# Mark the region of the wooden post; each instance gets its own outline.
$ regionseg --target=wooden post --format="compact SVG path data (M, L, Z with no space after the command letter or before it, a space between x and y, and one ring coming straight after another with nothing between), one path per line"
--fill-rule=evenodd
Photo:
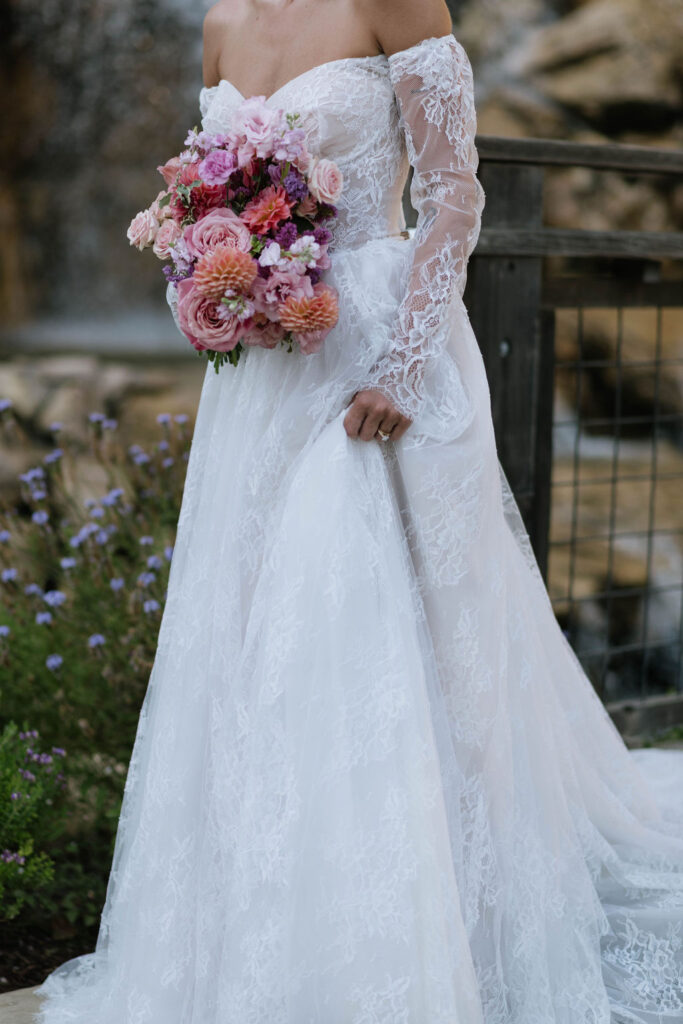
M499 456L525 522L542 571L546 569L552 433L552 344L549 334L553 324L546 318L542 323L542 257L499 254L478 256L475 249L468 268L468 281L464 297L470 319L481 348L490 386L493 418ZM499 162L480 163L478 175L486 194L483 223L486 228L528 229L542 227L544 170L541 166Z

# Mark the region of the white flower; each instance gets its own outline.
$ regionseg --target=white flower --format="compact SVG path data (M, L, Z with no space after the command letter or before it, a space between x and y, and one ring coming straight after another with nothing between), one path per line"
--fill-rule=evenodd
M272 241L265 246L258 259L259 264L264 267L273 266L280 266L284 261L281 256L281 247L277 242Z

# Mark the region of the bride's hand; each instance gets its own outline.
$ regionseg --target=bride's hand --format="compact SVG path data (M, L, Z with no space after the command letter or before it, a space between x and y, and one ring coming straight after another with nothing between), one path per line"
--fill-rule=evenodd
M388 397L379 391L368 389L357 392L353 398L343 422L346 431L349 437L369 441L375 439L382 440L378 432L380 428L385 434L390 434L390 441L397 441L405 432L413 421L398 411Z

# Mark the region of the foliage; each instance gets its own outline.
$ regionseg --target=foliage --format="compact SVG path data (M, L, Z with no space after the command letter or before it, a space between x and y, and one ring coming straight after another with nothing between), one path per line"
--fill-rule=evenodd
M20 732L13 723L6 725L0 737L0 922L15 918L25 905L35 904L37 893L45 888L54 876L53 860L46 851L60 829L60 807L63 803L64 775L59 765L66 751L54 746L50 753L37 750L38 731L34 730Z
M123 445L116 422L99 413L90 413L85 446L74 440L49 452L41 462L20 476L20 494L0 511L0 728L14 722L25 732L34 728L47 740L69 750L69 777L61 817L50 851L55 867L51 882L46 874L36 899L24 898L24 908L46 911L62 927L91 925L97 921L104 897L124 783L140 710L155 652L191 438L185 416L159 415L160 435L152 446ZM8 401L0 402L0 415L6 432L16 438L20 429ZM83 497L82 466L99 479L99 498ZM26 850L24 882L28 880L29 857L36 860L41 848L36 839L31 851ZM52 424L53 441L57 443L61 425Z

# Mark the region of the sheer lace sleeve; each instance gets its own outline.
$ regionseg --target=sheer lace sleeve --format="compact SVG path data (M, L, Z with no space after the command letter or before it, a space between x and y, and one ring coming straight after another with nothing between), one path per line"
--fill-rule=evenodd
M440 37L432 37L389 57L390 73L399 108L401 123L413 172L410 198L418 214L405 296L399 308L394 327L392 350L373 367L366 386L386 393L403 413L414 420L423 404L425 374L434 367L448 337L450 305L464 293L468 259L478 240L485 194L476 174L478 156L474 141L476 129L472 68L463 47L452 35Z

